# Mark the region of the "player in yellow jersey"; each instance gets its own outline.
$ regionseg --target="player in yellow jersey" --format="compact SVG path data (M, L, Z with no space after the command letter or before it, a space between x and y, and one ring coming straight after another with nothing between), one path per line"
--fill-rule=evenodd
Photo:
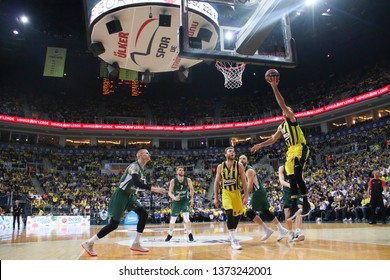
M307 189L302 174L306 161L309 155L309 149L306 144L306 140L292 109L286 105L284 100L278 88L279 80L279 76L274 76L267 79L268 82L271 86L278 104L282 110L285 121L279 125L276 132L267 140L261 143L254 145L251 149L252 153L262 148L274 144L283 135L287 147L286 162L285 167L291 190L291 198L290 219L294 219L298 213L304 216L308 215L311 209L307 196ZM298 193L298 186L303 199L303 206L302 210L298 209L297 201Z
M227 147L225 150L225 155L226 161L218 165L214 185L214 204L217 209L220 205L219 196L219 189L221 186L222 192L222 205L226 213L227 227L231 243L231 247L235 250L241 250L242 248L235 236L236 229L241 216L244 212L244 205L246 205L248 201L247 185L246 180L245 170L242 164L235 160L235 152L234 147ZM240 179L242 183L242 187L244 191L243 196L241 196L240 185Z

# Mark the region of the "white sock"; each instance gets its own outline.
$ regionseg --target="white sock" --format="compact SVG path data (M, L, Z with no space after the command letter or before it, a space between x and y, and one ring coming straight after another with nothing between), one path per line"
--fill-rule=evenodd
M270 228L264 223L263 222L262 226L264 230L269 230Z
M283 230L283 227L279 221L277 224L277 227L280 232L281 231Z
M175 225L173 224L169 224L168 234L171 236L173 236L174 229Z
M89 244L92 244L99 239L97 236L97 234L96 234L92 236L88 241Z
M229 235L232 243L235 239L235 230L233 229L234 230L229 230Z
M134 240L134 243L139 243L140 242L140 238L142 234L142 233L137 232Z

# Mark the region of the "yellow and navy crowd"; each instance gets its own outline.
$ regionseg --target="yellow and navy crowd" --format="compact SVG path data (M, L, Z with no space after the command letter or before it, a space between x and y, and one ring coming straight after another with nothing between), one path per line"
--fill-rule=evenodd
M124 167L136 159L135 154L139 147L110 148L99 146L58 147L42 144L21 143L15 139L2 139L0 145L0 205L8 214L10 207L9 201L21 200L25 208L24 215L90 215L96 217L107 208L111 194L117 186ZM246 98L230 96L206 99L190 98L175 101L186 106L170 106L171 100L161 98L150 102L142 98L116 99L111 96L85 100L65 96L53 98L43 94L38 97L34 92L21 92L13 85L2 85L0 99L0 114L69 122L98 123L131 123L169 125L188 125L252 120L281 114L271 94L259 94ZM390 183L390 162L388 141L390 137L390 113L375 120L370 120L324 134L310 135L308 142L311 152L304 174L308 188L309 200L314 210L305 220L316 221L366 222L370 214L370 203L367 191L367 184L374 170L379 170L386 183ZM216 165L224 160L224 145L177 153L147 145L152 155L152 161L146 166L148 182L153 185L168 188L169 181L174 177L175 166L185 166L186 175L192 179L195 190L195 201L190 218L195 221L224 220L223 209L216 209L213 205L213 182ZM390 69L388 63L378 62L372 66L360 69L333 80L321 81L290 90L284 89L285 101L298 111L303 111L319 107L390 84ZM283 194L277 177L277 167L283 163L284 147L281 143L263 149L257 154L250 153L251 141L236 146L236 155L246 154L251 164L255 166L267 192L272 210L283 221ZM150 223L168 222L170 213L170 197L146 192L139 195L150 214ZM114 172L107 170L106 164L121 164L123 168ZM390 210L390 197L385 193L383 197L388 213ZM294 96L299 96L299 102L294 101Z

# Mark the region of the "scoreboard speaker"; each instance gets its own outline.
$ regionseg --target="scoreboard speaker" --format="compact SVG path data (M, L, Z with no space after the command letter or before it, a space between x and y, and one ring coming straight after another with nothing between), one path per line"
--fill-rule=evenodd
M107 69L109 73L109 75L113 76L117 76L119 73L119 66L117 62L115 62L113 63L108 65L107 68Z
M102 43L100 42L95 42L90 45L90 48L91 50L94 55L94 56L98 56L104 53L105 51L105 49Z
M109 34L112 34L117 33L122 31L122 27L120 21L121 20L116 19L106 23L107 30Z
M172 26L171 25L171 15L166 15L160 14L159 17L159 26L168 27Z

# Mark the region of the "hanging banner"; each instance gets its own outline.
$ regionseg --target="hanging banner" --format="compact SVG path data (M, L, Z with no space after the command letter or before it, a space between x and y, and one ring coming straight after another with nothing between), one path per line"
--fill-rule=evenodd
M119 71L119 79L122 80L132 81L133 80L138 80L138 72L136 71L131 70L127 69L122 69L122 67Z
M43 76L52 77L63 77L64 73L64 69L66 56L67 49L65 48L61 48L47 47L47 50L45 64L43 75Z

